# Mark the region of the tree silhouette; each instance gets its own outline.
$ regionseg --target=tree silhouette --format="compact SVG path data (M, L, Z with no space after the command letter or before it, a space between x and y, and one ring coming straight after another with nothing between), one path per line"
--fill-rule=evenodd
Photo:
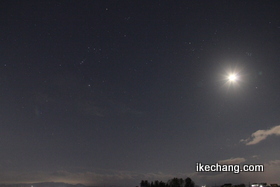
M185 183L184 187L194 187L195 185L195 183L191 180L192 179L188 177L188 178L185 179Z
M191 177L190 179L189 177L184 180L181 178L174 178L167 181L167 183L160 181L160 182L157 180L153 182L153 180L150 184L147 180L142 180L140 184L141 187L194 187L195 185L195 184L191 179Z
M141 187L151 187L150 183L146 180L144 181L143 179L140 184Z

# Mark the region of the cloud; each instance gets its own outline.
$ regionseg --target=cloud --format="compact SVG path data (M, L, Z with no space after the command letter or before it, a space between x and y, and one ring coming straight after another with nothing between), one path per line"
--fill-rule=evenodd
M251 137L247 138L246 140L242 139L241 138L240 142L245 142L246 145L253 145L258 143L266 139L268 136L273 135L280 135L280 125L276 126L271 128L272 129L264 130L259 130L253 133L252 133Z
M244 162L247 160L244 158L237 157L239 158L232 158L224 160L221 160L217 162L220 164L239 164Z
M257 159L259 159L260 156L258 155L253 155L252 158Z
M72 172L64 170L57 170L59 171L47 172L42 172L38 171L34 172L23 172L25 173L17 172L6 172L0 173L0 183L12 184L17 183L26 183L49 182L62 182L72 184L78 184L78 183L86 185L95 186L137 186L143 180L150 180L148 181L159 180L166 181L174 177L184 177L186 176L175 174L166 174L161 172L151 173L143 173L131 171L111 170L81 171L83 172Z
M36 87L31 91L30 95L33 99L32 102L35 106L34 112L36 116L40 116L41 110L39 110L43 108L54 111L57 113L62 113L66 112L70 113L74 112L85 116L104 117L120 115L132 115L136 116L141 117L143 113L125 103L112 98L110 95L105 94L97 82L89 85L87 80L80 75L76 74L67 71L65 72L61 72L57 75L55 74L46 81L43 87Z
M264 172L242 172L238 174L234 174L233 172L204 172L182 173L169 173L155 172L147 173L131 171L109 170L98 169L94 171L86 171L74 172L64 170L60 170L51 172L33 171L35 172L0 172L0 183L25 183L48 182L61 182L73 184L77 184L79 183L92 186L121 186L125 187L134 186L139 186L140 180L145 180L152 181L157 180L162 181L166 181L175 177L182 178L190 177L197 185L214 185L219 186L225 183L239 184L243 183L246 184L249 182L267 182L268 184L275 183L280 183L279 179L280 167L280 159L276 160L271 160L264 164ZM230 159L218 161L220 163L240 163L244 161L244 158L230 158Z

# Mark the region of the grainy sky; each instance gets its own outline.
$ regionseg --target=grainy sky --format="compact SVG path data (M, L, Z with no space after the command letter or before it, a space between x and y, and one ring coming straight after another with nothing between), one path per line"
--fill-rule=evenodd
M134 1L101 0L89 1L13 1L0 1L0 90L0 183L39 182L51 181L106 186L112 185L125 186L137 186L141 180L167 180L174 177L191 177L197 185L219 185L224 183L245 184L256 182L279 183L280 162L279 137L280 131L280 1L239 0L219 1L168 1L164 0ZM239 164L264 164L265 172L258 172L234 174L230 172L195 172L196 162L207 164L224 163ZM236 80L230 82L227 78L231 74L235 74Z

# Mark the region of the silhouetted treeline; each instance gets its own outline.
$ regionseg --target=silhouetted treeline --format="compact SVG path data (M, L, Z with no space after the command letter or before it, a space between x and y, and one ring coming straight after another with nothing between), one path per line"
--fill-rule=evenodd
M237 184L239 185L234 185L234 187L246 187L246 185L244 184Z
M231 183L227 183L225 184L224 184L220 187L246 187L246 185L244 184L240 184L232 185Z
M220 186L223 187L246 187L246 185L244 184L232 185L231 183L227 183Z
M168 180L166 183L161 181L156 180L156 181L149 182L146 180L142 180L140 184L140 187L194 187L195 185L195 183L189 178L184 179L180 178L175 178Z

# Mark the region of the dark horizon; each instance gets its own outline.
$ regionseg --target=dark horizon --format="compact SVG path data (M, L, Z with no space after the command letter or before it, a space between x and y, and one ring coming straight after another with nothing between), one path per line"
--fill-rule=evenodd
M34 183L16 183L6 184L4 183L0 184L0 187L6 187L4 186L15 187L24 187L32 185L32 186L37 187L100 187L104 185L94 186L77 183L77 184L66 183L64 182L36 182ZM252 184L257 184L255 183L250 183L249 181L249 184L240 183L236 184L228 183L224 183L222 184L216 183L213 185L208 184L202 186L209 187L222 187L226 185L229 185L237 187L243 185L250 187L251 187ZM148 181L149 183L157 181L166 183L169 181L160 181L156 180L154 181ZM107 187L119 187L119 185L111 185ZM196 187L201 186L196 184L195 185L195 181L192 182L194 182L194 186ZM140 182L139 183L140 185L136 185L136 186L141 187L141 186L141 182L145 180L143 180ZM264 182L264 181L260 183L264 183L270 186L270 185ZM278 184L277 184L278 186L280 185Z

